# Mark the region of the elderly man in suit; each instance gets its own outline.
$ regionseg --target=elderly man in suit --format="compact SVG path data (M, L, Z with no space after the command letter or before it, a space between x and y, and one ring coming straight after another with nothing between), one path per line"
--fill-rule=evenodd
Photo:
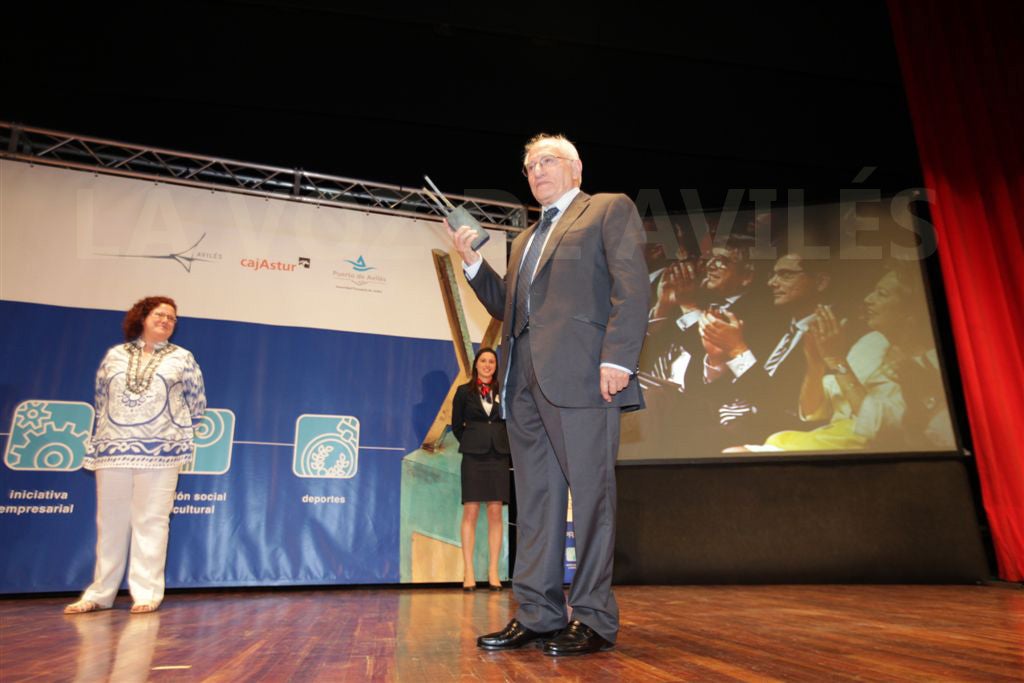
M575 147L563 136L536 135L526 146L523 168L533 195L544 211L540 221L514 239L504 279L472 249L473 231L465 225L450 234L472 288L491 315L503 321L501 367L518 505L518 541L513 587L519 606L515 617L503 630L477 638L478 647L489 650L513 649L541 640L545 654L556 656L586 654L612 648L619 628L618 609L611 589L616 505L615 464L619 442L621 411L641 408L643 401L635 374L647 323L649 285L642 249L644 232L634 203L622 194L587 195L580 190L583 164ZM577 570L568 594L571 622L562 586L568 492L572 494Z

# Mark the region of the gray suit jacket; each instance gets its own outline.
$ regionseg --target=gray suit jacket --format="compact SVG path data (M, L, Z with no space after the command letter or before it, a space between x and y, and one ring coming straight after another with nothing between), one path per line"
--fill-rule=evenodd
M588 195L582 192L577 195L553 229L537 267L530 294L531 309L529 327L531 355L540 387L547 399L556 406L573 408L613 406L628 410L643 407L643 397L635 377L608 405L600 395L600 363L607 362L635 370L645 335L649 305L649 281L642 250L644 232L636 207L627 196L619 194ZM499 376L505 377L512 344L511 331L519 266L534 225L513 240L506 277L502 278L484 261L470 285L492 316L503 321Z

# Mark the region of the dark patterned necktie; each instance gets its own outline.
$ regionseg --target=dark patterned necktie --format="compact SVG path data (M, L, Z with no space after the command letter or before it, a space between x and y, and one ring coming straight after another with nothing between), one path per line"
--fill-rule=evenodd
M514 323L513 327L514 336L518 337L527 327L529 312L529 292L535 270L546 241L546 237L554 218L560 212L556 206L545 210L528 249L522 260L517 280Z

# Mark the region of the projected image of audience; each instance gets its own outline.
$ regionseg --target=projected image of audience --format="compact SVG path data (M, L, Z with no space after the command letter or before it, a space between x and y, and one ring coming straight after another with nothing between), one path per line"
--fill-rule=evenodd
M799 417L806 422L828 421L822 426L808 430L786 430L773 433L763 443L727 448L726 452L777 451L860 450L873 447L888 450L922 450L953 446L952 431L947 411L939 409L942 385L937 367L937 356L926 320L920 320L919 312L928 310L919 290L920 277L904 265L889 268L863 300L863 320L870 331L850 342L849 326L841 324L828 305L819 305L808 325L801 344L806 367L799 395Z
M698 241L693 216L674 220L678 248L648 248L652 298L648 332L638 370L649 410L626 417L622 460L651 459L651 453L665 454L658 459L729 458L789 454L945 452L956 448L920 259L891 257L864 258L864 252L851 250L849 234L866 233L882 249L888 239L897 245L909 216L894 216L869 232L857 220L830 219L842 210L831 204L809 211L798 234L776 216L770 223L764 217L738 216L727 226L722 215L700 217L709 228Z

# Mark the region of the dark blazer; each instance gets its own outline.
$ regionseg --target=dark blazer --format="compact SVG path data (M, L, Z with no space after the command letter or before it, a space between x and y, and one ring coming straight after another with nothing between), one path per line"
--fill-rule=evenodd
M492 449L499 453L509 454L510 450L505 421L501 418L497 403L492 409L490 415L484 410L479 396L472 382L460 386L453 397L452 408L452 431L460 443L460 452L467 454L489 454Z
M793 429L803 431L812 429L822 423L802 421L799 416L799 397L807 366L803 348L803 338L778 367L774 375L769 375L763 367L785 332L776 330L777 334L763 337L750 345L758 362L740 377L734 380L729 371L710 386L717 406L736 401L753 404L757 411L737 419L721 428L721 440L718 445L723 447L762 442L774 432Z
M668 438L679 443L689 443L702 448L706 443L716 450L724 447L714 436L719 420L719 407L732 399L730 392L731 375L713 384L704 384L704 360L706 353L701 337L699 323L694 323L684 331L680 330L674 316L651 320L641 357L640 371L657 375L655 365L662 356L678 357L684 349L691 357L683 376L685 391L681 394L672 383L647 385L645 397L659 413L660 430ZM778 325L765 318L763 311L765 305L752 291L746 291L727 308L744 324L744 335L748 345L760 352L768 343L773 349L782 333L775 334ZM721 442L727 442L738 437L732 434L723 434ZM700 428L700 438L694 439L694 428Z
M640 371L656 375L656 365L661 358L671 356L673 360L685 350L692 356L684 375L685 391L690 395L703 389L703 362L704 350L699 331L699 325L695 323L684 331L676 325L677 316L653 319L649 324L647 335L640 358Z
M600 395L600 364L607 361L635 372L646 329L649 304L649 281L642 251L645 236L636 207L624 194L588 195L580 191L554 227L540 259L531 287L530 347L536 378L545 396L554 405L565 408L616 407L628 410L643 407L643 399L635 375L624 390L615 395L610 405ZM511 330L518 269L529 237L537 225L515 237L510 250L508 271L503 279L485 261L469 284L492 316L503 321L499 377L505 377L511 352Z

